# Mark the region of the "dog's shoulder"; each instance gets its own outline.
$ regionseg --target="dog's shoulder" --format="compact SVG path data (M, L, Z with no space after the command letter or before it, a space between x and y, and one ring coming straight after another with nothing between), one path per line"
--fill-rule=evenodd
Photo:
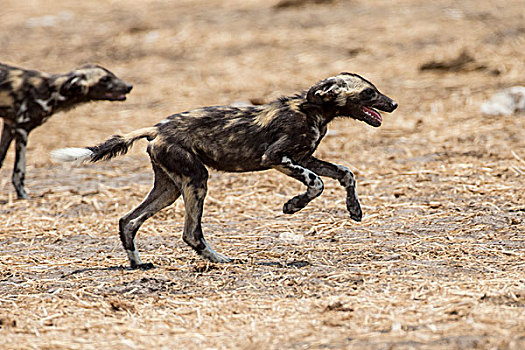
M34 70L29 70L4 64L0 64L0 90L7 90L11 91L14 98L25 96L30 92L35 91L41 93L46 91L49 84L50 74L45 73Z
M303 109L304 99L301 95L295 95L293 96L283 96L265 105L261 106L254 114L253 122L262 127L269 127L289 124L292 123L301 123L301 121L306 121L306 114Z

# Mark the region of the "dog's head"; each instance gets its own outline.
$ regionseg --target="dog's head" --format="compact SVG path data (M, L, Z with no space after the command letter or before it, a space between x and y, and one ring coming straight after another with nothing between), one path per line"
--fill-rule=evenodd
M357 74L349 73L340 73L339 75L325 79L312 86L307 93L307 99L309 103L323 107L325 109L334 111L335 116L340 116L349 117L363 121L374 127L379 127L382 122L382 118L378 110L388 112L392 112L397 108L398 104L387 96L379 92L373 84Z
M94 65L87 65L69 73L67 79L62 85L60 92L66 96L82 96L90 100L99 100L122 101L126 99L126 94L131 91L132 85L125 82L117 77L110 71L100 66Z

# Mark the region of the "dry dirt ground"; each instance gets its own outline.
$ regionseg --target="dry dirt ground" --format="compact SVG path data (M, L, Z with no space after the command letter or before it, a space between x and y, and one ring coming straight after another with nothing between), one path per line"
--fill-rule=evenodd
M350 0L346 1L184 0L70 1L48 0L2 0L0 15L0 62L51 72L61 72L89 62L102 64L136 86L126 102L95 102L56 116L29 137L27 185L32 200L16 202L10 180L13 158L12 149L0 174L0 348L5 349L464 349L525 349L525 115L486 117L479 113L480 104L499 89L525 83L525 3L521 0ZM303 190L302 185L274 171L251 174L211 173L204 220L205 235L220 252L242 260L228 265L206 264L180 240L184 214L181 200L149 220L139 233L138 242L143 259L156 265L153 271L130 271L118 238L117 219L141 201L150 188L152 175L143 143L138 143L130 154L115 161L81 167L52 164L48 152L58 147L92 145L115 133L152 125L169 114L200 106L255 100L267 101L282 94L291 94L340 71L359 72L401 104L378 130L353 120L336 120L316 155L354 169L365 216L362 223L351 222L345 210L343 191L335 181L327 180L325 193L293 217L281 213L283 202ZM422 64L453 61L462 55L473 58L444 70L420 70Z

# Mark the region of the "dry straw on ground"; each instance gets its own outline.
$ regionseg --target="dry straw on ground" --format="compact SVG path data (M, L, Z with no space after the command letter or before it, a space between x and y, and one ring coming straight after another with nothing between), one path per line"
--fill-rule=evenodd
M30 138L27 181L32 200L15 201L10 183L11 153L0 173L0 347L7 349L110 349L176 348L243 349L322 348L417 349L525 348L525 184L525 116L484 117L478 113L480 104L498 89L523 83L525 45L522 1L331 1L294 2L293 7L261 0L81 2L5 0L0 15L0 43L3 62L53 72L64 71L87 62L99 62L136 86L126 103L94 103L54 117ZM91 145L114 133L150 125L171 113L198 106L254 100L263 101L294 92L339 71L360 72L401 103L378 130L351 120L335 122L318 151L320 157L355 169L365 218L361 224L350 221L344 208L344 194L335 181L327 180L325 193L296 215L286 216L279 211L286 199L302 190L301 185L273 171L254 174L211 173L203 228L216 249L239 260L232 265L210 265L196 257L180 238L183 221L182 201L149 220L141 229L138 240L143 259L158 266L152 271L129 271L116 232L118 218L140 201L151 187L151 173L142 142L128 156L109 163L74 168L50 163L49 151L57 147ZM419 71L426 62L450 62L466 51L479 69L448 71Z

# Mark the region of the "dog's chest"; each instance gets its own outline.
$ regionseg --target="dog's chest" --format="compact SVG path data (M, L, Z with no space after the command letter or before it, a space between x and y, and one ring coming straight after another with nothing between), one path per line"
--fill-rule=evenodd
M298 160L307 158L313 154L316 150L322 139L326 133L326 127L311 126L301 134L294 137L296 142L291 143L291 148L288 153L296 159Z
M311 129L309 137L309 148L311 152L310 154L312 154L316 150L324 136L326 135L327 130L326 126L313 126Z
M56 111L57 99L59 100L64 99L59 94L50 90L46 84L37 88L29 88L20 105L17 113L18 117L17 119L24 119L17 122L24 123L30 122L37 126L46 122Z
M321 126L321 127L316 129L314 140L315 138L314 145L314 151L318 146L319 144L326 134L327 132L327 127L325 126Z

